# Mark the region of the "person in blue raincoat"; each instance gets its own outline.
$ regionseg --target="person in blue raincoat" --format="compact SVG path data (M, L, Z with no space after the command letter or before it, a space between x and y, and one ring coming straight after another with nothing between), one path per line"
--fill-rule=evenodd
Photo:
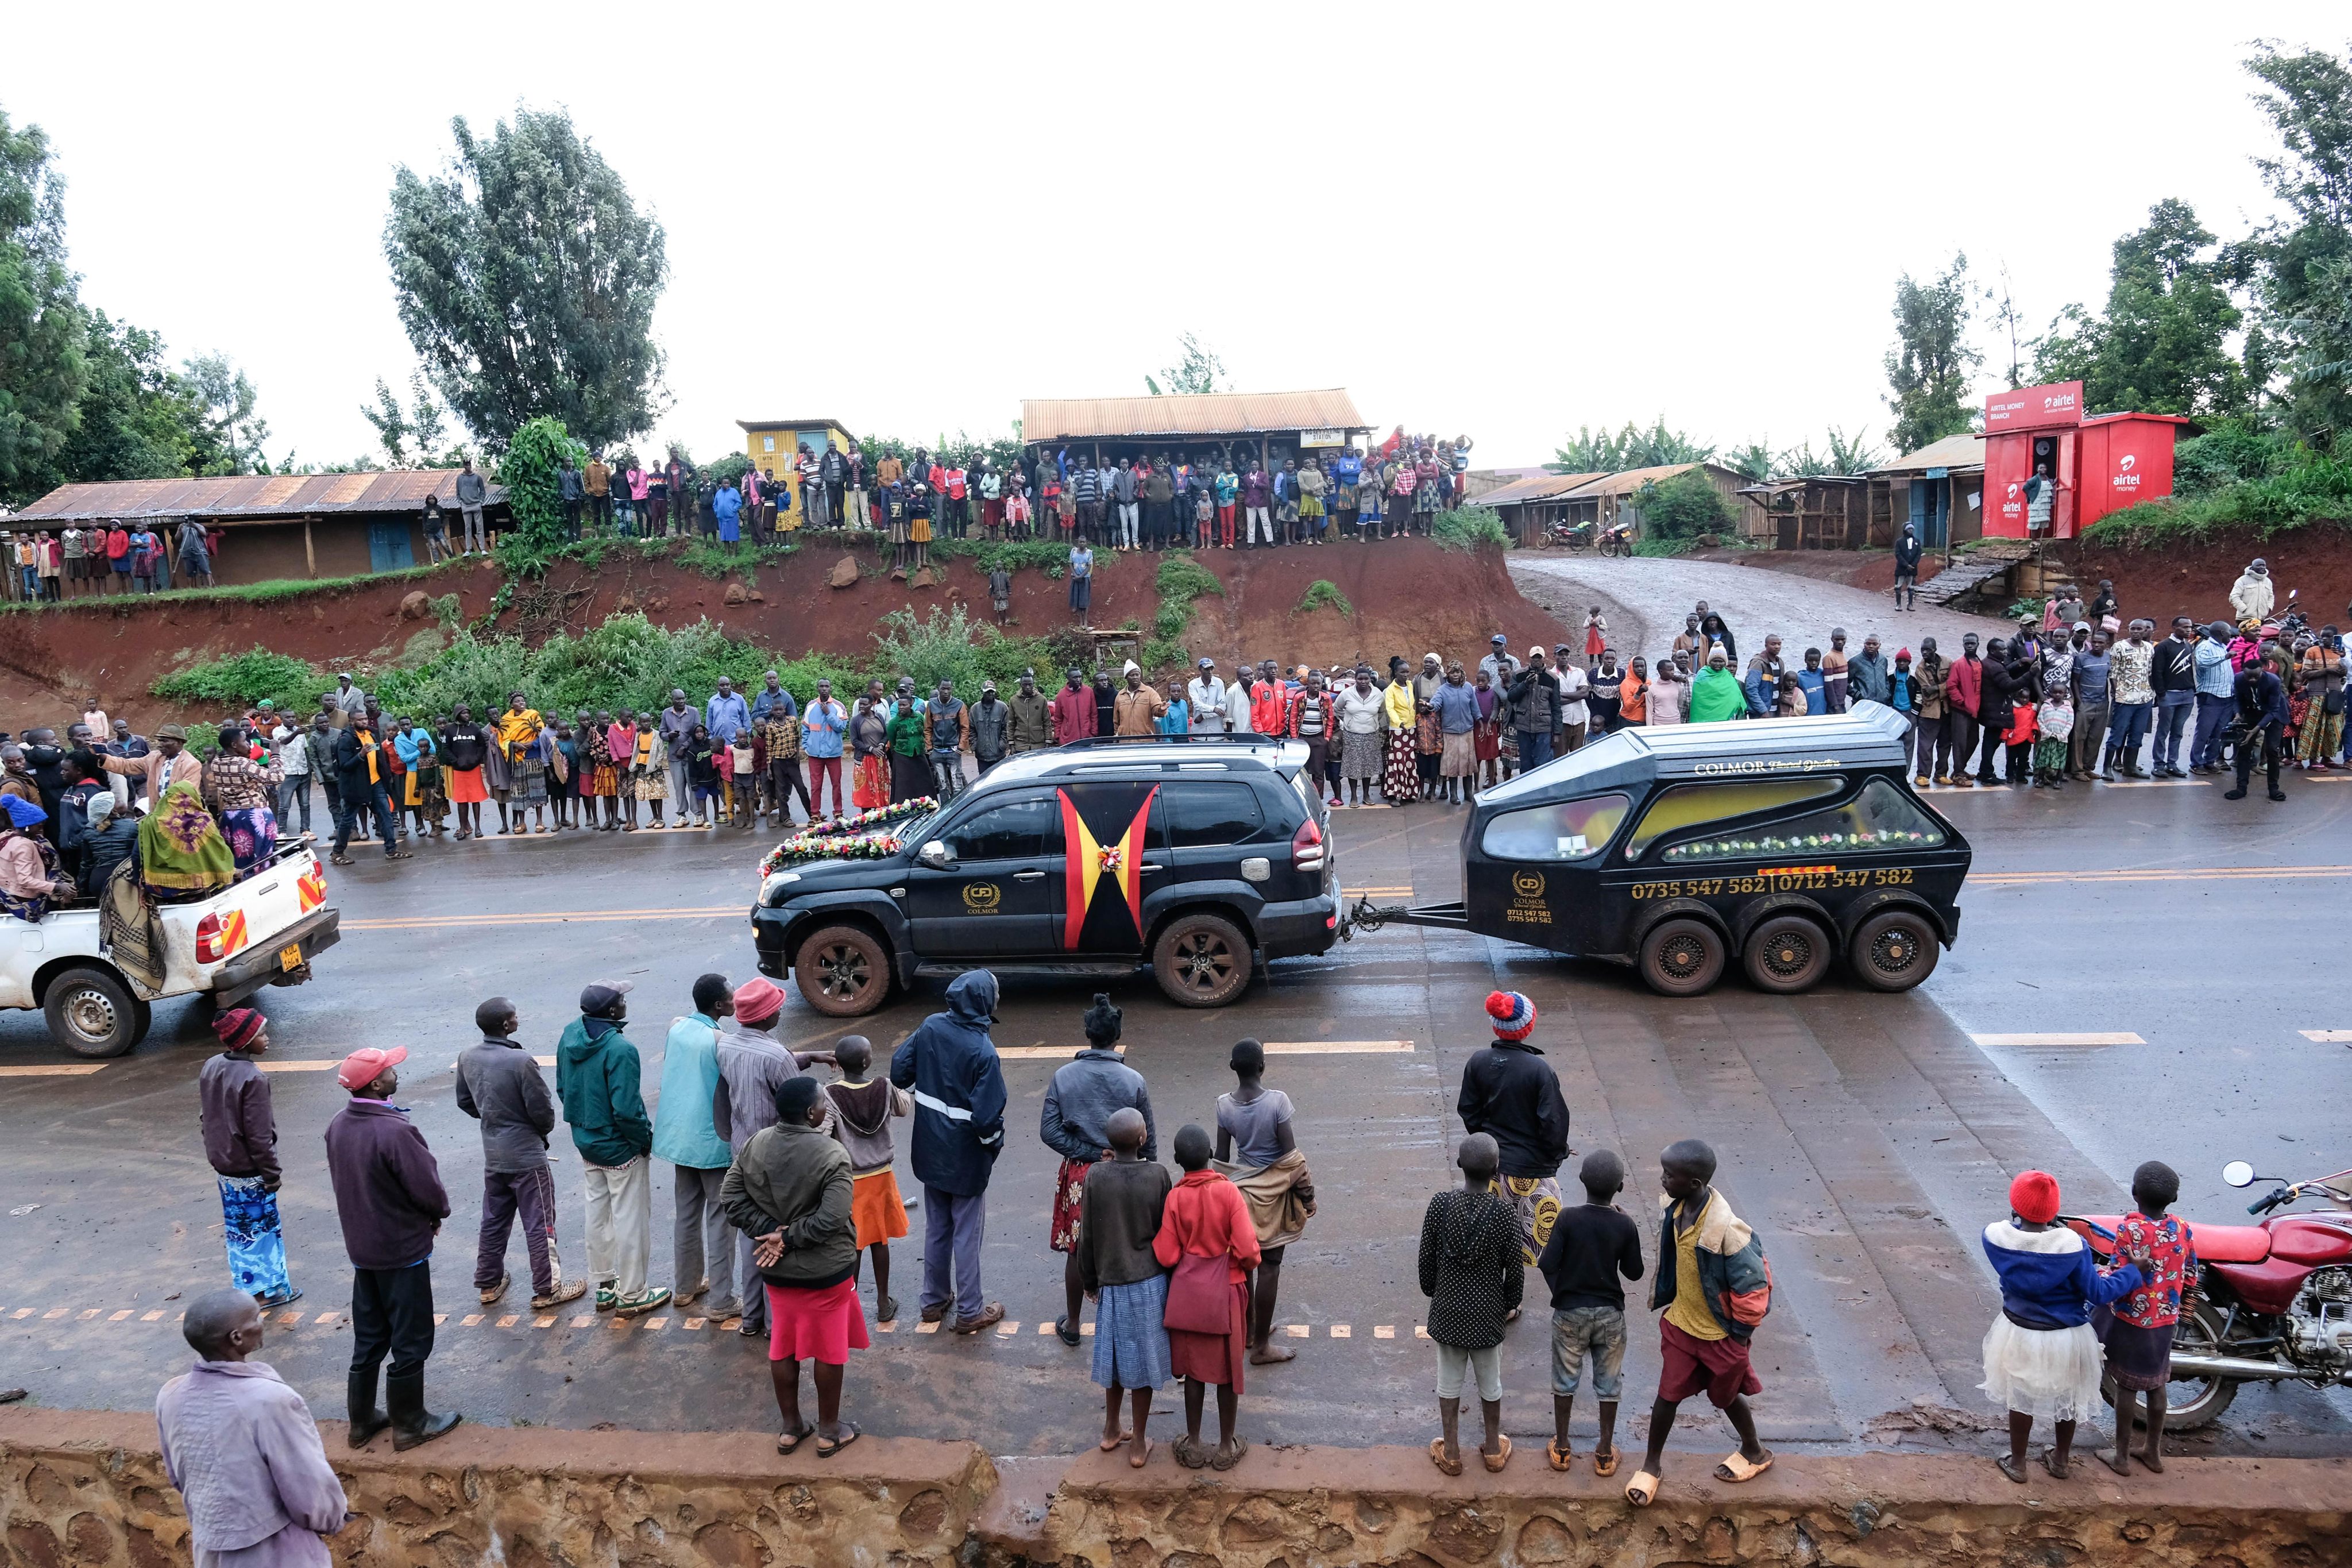
M948 1011L930 1016L897 1048L891 1062L890 1081L912 1092L916 1104L911 1151L913 1172L924 1189L926 1218L921 1307L924 1322L938 1322L954 1307L950 1328L958 1333L973 1333L1003 1319L1002 1303L982 1301L981 1256L985 1223L985 1194L1003 1141L1007 1096L1000 1061L989 1033L999 986L992 973L976 969L958 976L947 990Z

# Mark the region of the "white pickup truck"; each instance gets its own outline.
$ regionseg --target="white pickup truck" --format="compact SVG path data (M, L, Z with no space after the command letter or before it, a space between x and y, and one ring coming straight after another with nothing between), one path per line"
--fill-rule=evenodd
M289 842L222 891L204 900L157 906L163 941L163 984L152 991L101 951L100 917L94 904L54 909L37 924L0 915L0 1008L44 1009L51 1036L60 1046L86 1058L111 1058L131 1049L148 1032L153 1000L207 993L219 1007L232 1006L265 985L298 984L309 978L309 959L338 942L339 910L326 906L327 880L308 836Z

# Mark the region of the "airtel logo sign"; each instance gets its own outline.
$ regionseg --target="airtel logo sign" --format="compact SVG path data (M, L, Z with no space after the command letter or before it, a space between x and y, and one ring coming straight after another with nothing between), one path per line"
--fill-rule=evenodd
M2136 466L2137 458L2135 454L2126 454L2120 458L2119 465L2120 469L2127 472Z

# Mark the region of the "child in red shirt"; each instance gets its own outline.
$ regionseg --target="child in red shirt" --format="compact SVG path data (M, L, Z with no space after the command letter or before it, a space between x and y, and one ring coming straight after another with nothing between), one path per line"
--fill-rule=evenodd
M1167 1197L1159 1231L1153 1238L1154 1256L1164 1268L1175 1268L1185 1257L1222 1260L1222 1268L1211 1264L1209 1289L1222 1305L1223 1331L1179 1327L1187 1321L1189 1272L1180 1272L1171 1285L1167 1319L1171 1370L1184 1380L1187 1433L1172 1445L1175 1456L1186 1468L1230 1469L1248 1450L1235 1430L1248 1323L1248 1271L1260 1262L1260 1248L1245 1199L1232 1182L1211 1167L1211 1141L1205 1129L1190 1123L1177 1133L1172 1149L1184 1175ZM1200 1442L1205 1392L1208 1384L1216 1385L1221 1442L1213 1452Z

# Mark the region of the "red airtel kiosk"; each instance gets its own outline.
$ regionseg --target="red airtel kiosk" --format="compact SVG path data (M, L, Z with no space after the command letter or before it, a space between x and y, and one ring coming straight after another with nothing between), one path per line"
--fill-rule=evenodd
M2172 494L2174 444L2188 418L2131 411L2084 416L2081 381L1997 392L1985 404L1985 537L2069 539L2116 510ZM2057 489L2048 525L2031 523L2027 482L2039 468L2055 479Z

